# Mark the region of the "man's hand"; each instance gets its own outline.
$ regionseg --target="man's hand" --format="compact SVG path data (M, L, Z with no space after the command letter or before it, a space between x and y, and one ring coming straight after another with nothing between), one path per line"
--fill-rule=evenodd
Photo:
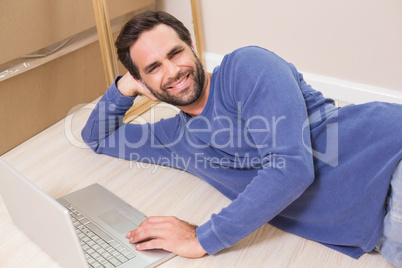
M121 77L117 83L117 87L120 92L123 96L127 96L132 97L139 95L143 95L147 97L153 101L158 101L158 100L146 87L142 82L133 78L131 74L128 72L122 77Z
M199 243L195 231L196 227L175 217L167 217L161 216L159 217L153 216L141 223L139 227L127 233L127 238L129 238L131 243L137 243L136 248L138 250L159 249L163 249L177 254L184 257L193 258L198 258L204 256L206 252Z

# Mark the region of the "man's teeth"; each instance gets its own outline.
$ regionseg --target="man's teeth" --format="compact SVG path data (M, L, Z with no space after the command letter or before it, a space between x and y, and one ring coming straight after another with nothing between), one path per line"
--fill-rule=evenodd
M180 86L187 80L188 76L186 76L180 83L176 85L171 87L172 88L176 88Z

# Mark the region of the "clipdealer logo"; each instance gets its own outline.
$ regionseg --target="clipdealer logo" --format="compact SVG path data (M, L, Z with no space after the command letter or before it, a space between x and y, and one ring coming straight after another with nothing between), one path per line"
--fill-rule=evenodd
M329 106L325 106L325 112L319 110L310 115L303 123L302 128L302 143L305 149L317 159L333 167L338 166L339 152L339 144L338 122L335 120L338 116L338 109L334 109ZM70 143L79 148L88 148L88 145L81 140L80 136L80 132L83 126L77 127L74 122L76 117L82 117L81 113L86 116L95 109L96 105L92 103L85 105L78 105L71 109L64 121L65 127L65 136ZM146 142L153 130L151 126L150 130L147 126L145 118L139 116L136 123L142 125L141 138L133 143L130 143L127 139L125 131L121 131L118 137L109 137L107 143L98 144L98 146L119 146L119 154L123 159L127 148L137 148L141 146ZM258 117L250 118L245 124L246 128L250 131L249 127L250 123L258 122L263 123L264 129L251 129L251 131L257 132L266 132L271 134L271 146L276 148L277 135L276 135L278 124L283 120L287 120L286 115L279 117L272 117L272 122L268 122L266 118ZM331 119L330 123L326 123L325 127L326 135L325 148L319 151L312 148L311 142L305 138L310 136L310 128L324 119ZM116 118L106 118L105 112L106 108L112 111L115 107L107 107L105 103L99 102L99 119L102 123L99 124L99 133L106 134L106 123L116 124ZM228 128L221 129L213 136L216 138L218 134L228 133L230 138L235 132L234 123L228 119ZM244 135L246 144L259 149L258 145L252 143L239 127L238 140L239 143L243 141L240 137ZM226 142L214 144L219 148L223 146L234 146L235 140L225 141ZM211 127L207 124L207 129L191 129L191 131L209 131ZM190 139L182 132L177 141L184 138ZM153 148L159 148L151 139ZM239 113L241 113L241 106L239 105ZM116 138L123 142L118 143ZM216 119L222 120L222 116ZM303 135L307 131L308 135Z

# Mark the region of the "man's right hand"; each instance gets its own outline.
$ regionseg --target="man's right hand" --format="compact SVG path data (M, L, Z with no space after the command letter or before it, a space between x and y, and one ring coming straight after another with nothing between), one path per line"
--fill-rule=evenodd
M147 97L153 101L159 101L146 87L142 82L132 77L132 76L128 71L117 83L117 87L120 92L123 96L134 97L138 95L142 95Z

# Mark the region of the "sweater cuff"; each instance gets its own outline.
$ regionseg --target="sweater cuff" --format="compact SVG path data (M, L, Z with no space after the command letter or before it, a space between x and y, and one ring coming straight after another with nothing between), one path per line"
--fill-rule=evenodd
M218 238L213 231L212 228L210 221L209 221L204 224L200 226L196 229L196 235L198 239L199 242L203 248L208 254L212 255L225 248L225 247Z
M116 105L122 107L131 107L136 97L131 97L123 96L120 92L117 87L117 81L123 76L118 76L113 83L109 88L107 91L108 97L111 102Z

